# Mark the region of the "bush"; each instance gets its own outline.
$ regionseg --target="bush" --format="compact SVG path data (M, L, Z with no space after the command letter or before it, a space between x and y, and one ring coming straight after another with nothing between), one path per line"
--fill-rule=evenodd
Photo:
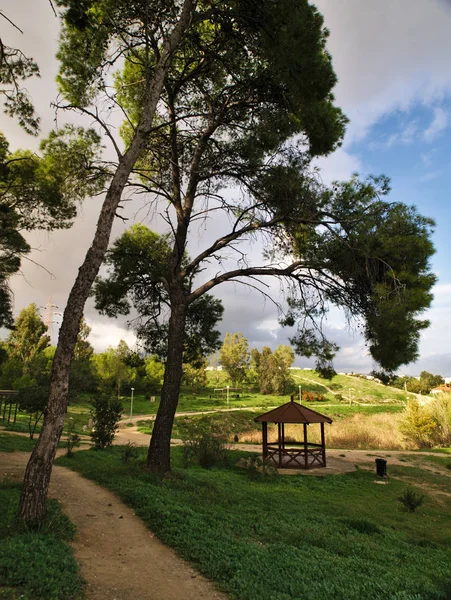
M263 460L256 456L251 456L251 457L244 459L240 462L240 466L243 466L247 471L249 479L255 479L259 477L273 477L278 475L278 471L274 463L268 460Z
M307 390L302 392L302 400L308 402L322 402L326 400L325 396L322 394L318 392L312 392Z
M225 431L219 424L202 420L198 420L194 422L187 421L184 426L186 434L186 440L184 446L183 464L186 468L189 464L196 462L203 468L209 468L223 463L225 459L227 444L228 431Z
M428 448L435 445L440 446L448 446L451 442L451 394L443 394L433 399L427 406L420 406L416 400L410 400L403 420L400 424L400 430L406 439L412 442L419 448Z
M407 511L413 513L419 507L423 504L424 500L424 496L415 491L413 487L408 487L403 491L402 495L397 499L403 504Z
M68 427L67 431L66 454L67 457L72 457L74 452L74 448L79 447L80 445L80 436L76 433L74 431L75 424L72 418L70 418Z
M30 440L33 439L39 422L42 417L48 401L48 388L44 386L36 386L20 389L17 399L19 404L20 410L27 412L29 415L29 420L28 427Z
M447 446L451 445L451 394L441 394L432 401L428 406L429 411L437 426L434 432L434 441L436 445Z
M133 442L129 442L125 446L121 447L121 459L123 463L129 463L129 462L137 459L139 455L139 450Z
M104 395L100 395L91 400L92 407L91 412L94 422L94 428L91 434L94 447L98 449L103 449L111 445L114 438L115 433L119 427L118 424L123 412L123 407L120 401L113 397L109 397Z
M427 448L432 447L437 436L438 424L431 414L427 407L420 406L416 400L409 400L404 417L399 426L400 431L407 440L414 443L419 448Z

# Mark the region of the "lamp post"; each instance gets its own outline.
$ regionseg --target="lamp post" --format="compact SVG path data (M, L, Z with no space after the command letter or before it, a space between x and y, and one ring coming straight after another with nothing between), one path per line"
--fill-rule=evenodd
M227 385L227 409L231 408L230 407L229 396L229 391L230 387L231 386Z
M302 387L303 386L299 385L299 402L301 405L302 401Z
M133 399L134 389L132 386L131 391L131 400L130 417L130 423L132 423L133 405Z

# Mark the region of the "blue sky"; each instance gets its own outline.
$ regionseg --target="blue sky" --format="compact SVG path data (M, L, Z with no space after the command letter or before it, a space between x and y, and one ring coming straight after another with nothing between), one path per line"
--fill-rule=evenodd
M431 327L422 335L419 362L401 370L415 375L424 368L451 377L451 205L449 198L451 187L451 0L317 0L317 5L330 31L329 48L339 81L335 93L337 102L351 120L342 148L329 157L318 161L324 182L348 178L354 171L363 175L384 173L392 179L391 200L416 205L420 213L433 218L437 224L433 240L437 251L432 260L432 268L439 278L433 306L426 316L431 320ZM99 206L97 200L85 203L73 228L65 233L33 233L29 238L35 250L31 258L46 268L51 274L26 260L21 274L12 280L16 313L31 302L44 306L49 298L62 309L79 266L89 245ZM44 134L53 126L55 115L49 104L56 99L55 77L58 24L52 13L47 0L5 0L3 10L24 32L23 37L4 21L0 22L0 35L7 43L20 47L39 62L42 77L28 85L42 120ZM252 346L287 344L288 332L279 328L275 308L245 289L230 285L218 290L226 308L221 331L242 331ZM374 367L358 334L348 330L343 316L332 310L327 326L331 336L343 347L336 359L337 370L368 372ZM91 339L97 350L116 344L122 336L133 344L133 334L125 329L124 321L112 321L98 315L89 301L85 313L92 330ZM0 114L0 126L13 147L36 147L37 142L24 134L11 119ZM124 228L118 221L113 232L113 240ZM272 289L275 296L280 293L276 284ZM155 224L150 218L146 223L151 228ZM307 365L306 361L298 358L298 364Z
M449 281L450 273L449 255L451 250L451 237L450 233L451 215L450 193L451 187L451 161L450 126L451 102L447 100L439 106L431 108L420 106L405 111L397 110L383 118L371 127L365 139L351 144L348 150L359 157L364 171L375 174L385 173L390 176L392 184L391 200L415 205L421 214L433 218L436 223L436 231L434 237L436 252L432 260L433 270L439 275L442 282Z

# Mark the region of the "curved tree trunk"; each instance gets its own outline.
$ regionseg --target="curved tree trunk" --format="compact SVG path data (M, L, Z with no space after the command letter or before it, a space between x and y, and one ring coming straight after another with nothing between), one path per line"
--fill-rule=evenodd
M53 362L48 403L40 436L27 465L19 508L19 518L25 521L42 521L46 515L46 500L54 458L63 427L65 414L67 409L70 368L85 303L104 258L108 245L114 219L123 190L152 128L153 118L174 50L178 45L185 30L189 27L194 0L185 0L179 20L163 47L160 59L153 72L152 79L148 86L143 108L143 113L127 152L121 157L101 209L93 242L86 255L68 299L61 326L57 348Z
M178 402L183 372L182 368L185 333L185 327L187 307L182 290L175 299L171 299L171 315L169 323L168 340L168 353L165 368L165 372L160 403L155 422L148 453L147 467L150 472L162 474L170 470L170 442L174 418Z

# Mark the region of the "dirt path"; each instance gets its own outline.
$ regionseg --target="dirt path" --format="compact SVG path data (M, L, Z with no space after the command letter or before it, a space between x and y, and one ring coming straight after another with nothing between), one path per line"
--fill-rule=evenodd
M354 471L358 465L366 469L375 469L375 458L382 458L387 460L388 465L415 466L425 470L442 474L451 478L451 471L440 466L420 459L432 455L443 457L447 456L442 453L427 452L404 450L361 450L327 449L327 467L307 470L284 469L279 471L282 475L298 474L311 476L316 475L335 475ZM150 435L139 432L137 426L132 427L121 427L116 434L114 444L123 444L132 443L139 446L149 447ZM261 445L255 444L231 443L229 448L239 450L261 453L262 449ZM411 456L417 458L415 462L406 462L405 456ZM172 439L170 444L175 445L181 444L182 440Z
M63 510L77 527L77 533L72 544L75 556L80 565L82 574L87 581L87 600L226 600L226 596L216 591L213 585L164 545L150 532L139 518L112 493L68 469L54 466L50 490L50 496L60 500ZM21 481L29 453L12 453L0 453L0 478L7 477Z

